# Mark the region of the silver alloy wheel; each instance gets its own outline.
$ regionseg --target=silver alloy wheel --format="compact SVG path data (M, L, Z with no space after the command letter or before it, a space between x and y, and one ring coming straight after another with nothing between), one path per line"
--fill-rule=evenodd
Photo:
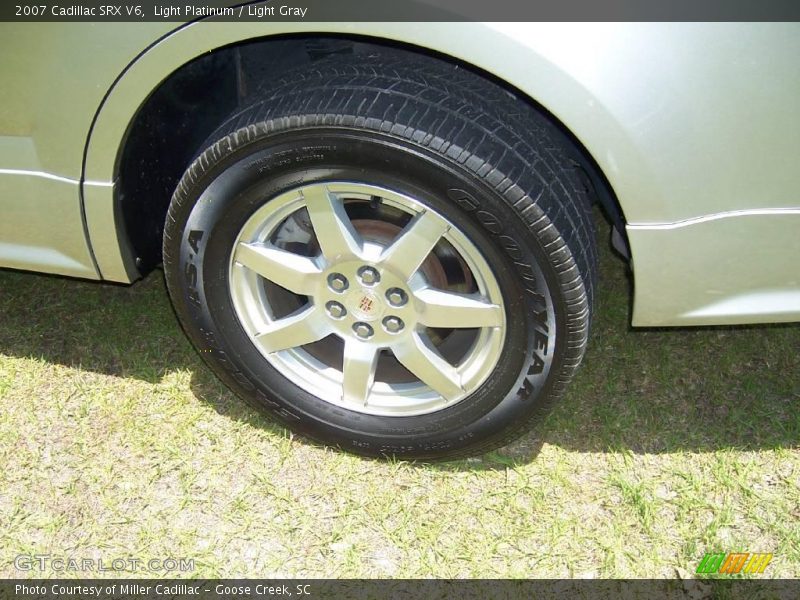
M489 265L474 244L441 214L411 197L381 187L353 182L317 183L292 190L269 200L248 219L236 239L231 254L229 274L230 295L238 318L253 344L271 365L304 390L328 402L358 412L375 415L408 416L430 413L453 405L470 395L486 380L497 364L505 340L506 318L500 289ZM410 218L396 239L376 241L357 232L344 203L378 203L406 213ZM470 272L476 291L468 294L435 288L422 267L443 240L451 245ZM306 210L318 248L312 257L285 250L274 243L274 235L300 211ZM434 342L431 330L476 330L470 344L453 364L442 356ZM384 381L375 377L380 354L388 350L415 377L414 381ZM292 313L278 316L264 285L264 279L307 300ZM341 367L322 361L303 347L333 335L344 341Z

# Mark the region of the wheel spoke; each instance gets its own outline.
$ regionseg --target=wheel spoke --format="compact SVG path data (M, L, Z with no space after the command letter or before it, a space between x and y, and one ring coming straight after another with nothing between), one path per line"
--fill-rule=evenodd
M382 256L382 262L388 265L407 279L411 278L424 261L441 238L450 227L445 220L431 211L427 211L417 215L406 227L400 235L384 252Z
M234 256L234 261L254 271L266 279L297 294L310 295L314 292L321 271L312 259L281 250L271 245L241 242L237 245Z
M423 200L364 182L332 179L324 182L298 184L272 197L246 220L229 248L227 283L233 310L244 333L267 365L304 391L331 405L331 409L384 418L434 414L472 396L486 382L503 358L508 324L507 309L494 265L490 265L476 243L453 221ZM476 287L439 285L444 279L477 282ZM385 365L380 353L391 350L394 356ZM283 305L293 297L299 301L287 310Z
M441 291L430 288L425 288L414 293L419 311L418 319L421 324L431 327L454 328L493 327L502 325L502 314L500 306L482 300L476 295L467 295Z
M415 331L410 337L391 347L396 359L423 382L448 400L455 398L463 392L459 374L455 368L441 356L429 341Z
M321 311L317 307L312 305L302 309L286 317L277 320L270 324L268 328L259 332L255 338L265 351L270 353L300 346L320 340L329 333L329 327Z
M376 347L354 340L347 340L344 349L343 374L343 402L360 406L366 406L370 390L373 385L379 352Z
M308 212L323 255L329 263L346 258L350 258L360 255L362 249L360 236L355 230L345 210L342 202L336 195L331 193L325 186L316 185L303 189L303 195L306 201Z

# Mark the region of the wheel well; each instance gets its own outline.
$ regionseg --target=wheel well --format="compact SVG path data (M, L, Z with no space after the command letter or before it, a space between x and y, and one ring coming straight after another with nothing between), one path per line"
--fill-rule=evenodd
M126 237L130 242L139 272L144 275L160 263L164 221L173 192L182 175L205 141L224 119L256 92L260 83L285 71L336 53L410 53L427 56L432 60L444 60L474 71L523 101L535 104L538 110L549 117L574 153L572 159L582 168L590 194L601 206L624 243L623 254L628 247L624 237L624 216L612 188L595 161L576 137L560 122L534 100L490 74L451 58L418 48L364 38L325 35L321 36L292 36L264 39L221 48L191 61L174 72L151 93L130 124L117 163L118 180L116 193Z

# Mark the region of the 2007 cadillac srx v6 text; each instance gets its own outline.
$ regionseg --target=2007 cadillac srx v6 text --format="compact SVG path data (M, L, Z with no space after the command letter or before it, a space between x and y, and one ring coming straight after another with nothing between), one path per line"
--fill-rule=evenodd
M632 266L634 326L679 326L800 321L800 25L791 23L381 23L231 22L200 19L191 23L3 23L0 27L0 266L131 284L161 264L180 323L211 369L238 395L301 434L361 455L424 459L463 457L502 445L522 433L563 393L585 353L597 283L597 244L593 206L599 205L611 224L613 244Z

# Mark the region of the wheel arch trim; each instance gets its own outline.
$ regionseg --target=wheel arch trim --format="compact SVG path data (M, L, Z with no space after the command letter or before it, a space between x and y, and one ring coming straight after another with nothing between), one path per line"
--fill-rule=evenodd
M592 138L603 142L603 155L616 165L623 154L635 162L636 150L615 118L578 82L551 60L539 54L531 47L511 37L492 24L460 23L457 35L442 36L443 23L421 23L411 28L405 23L275 23L268 29L261 23L215 23L204 20L186 25L164 36L130 63L117 79L99 108L87 141L83 180L102 184L83 187L83 198L90 241L104 279L128 283L138 277L135 260L130 251L115 203L114 187L117 159L122 150L128 128L142 105L157 86L183 65L204 54L233 44L288 34L338 34L365 37L417 47L452 57L489 73L511 86L549 111L574 135L591 122ZM480 49L474 42L478 37L495 50L490 53ZM613 194L614 182L604 164L600 164L601 173L608 179ZM585 140L577 137L592 158L597 157ZM510 55L518 57L513 61L503 60Z

